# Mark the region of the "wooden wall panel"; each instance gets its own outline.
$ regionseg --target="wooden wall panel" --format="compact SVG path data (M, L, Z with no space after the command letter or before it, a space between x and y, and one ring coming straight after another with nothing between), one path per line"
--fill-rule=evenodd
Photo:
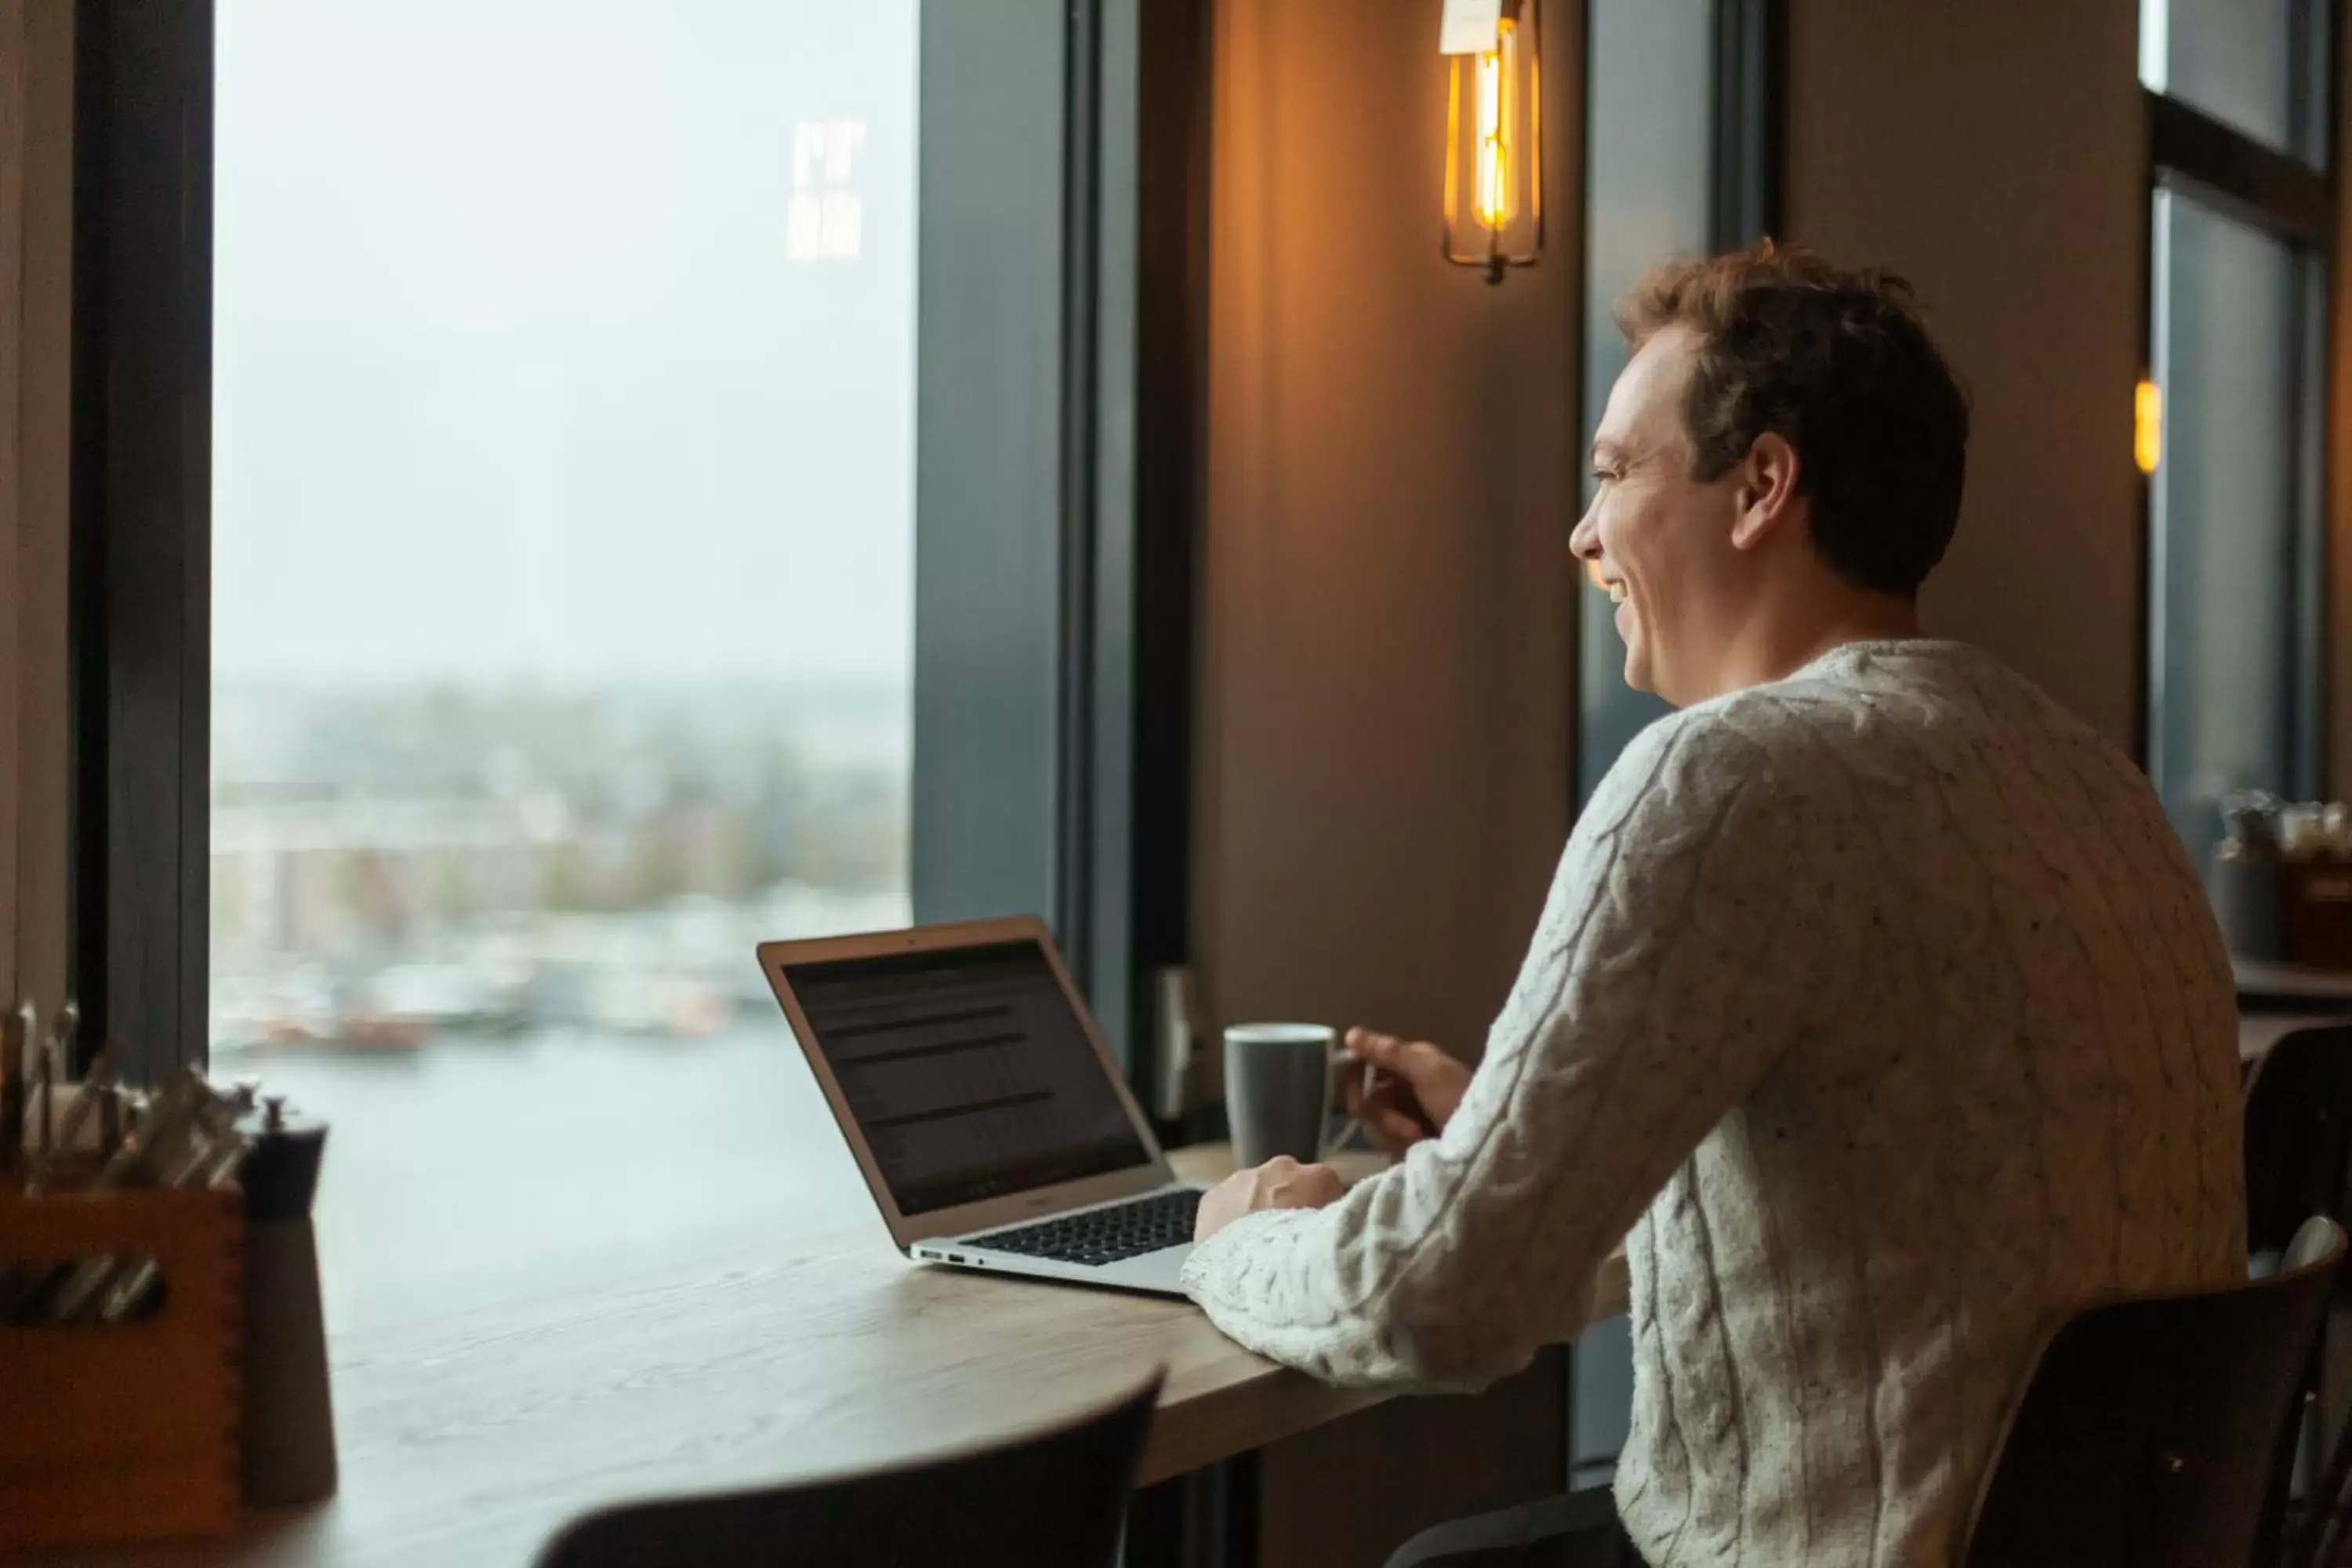
M1555 0L1545 11L1550 255L1496 288L1438 255L1445 82L1436 50L1437 7L1412 0L1219 0L1215 47L1206 470L1199 646L1194 943L1213 1021L1289 1016L1380 1025L1476 1053L1522 957L1567 828L1570 793L1574 566L1567 546L1578 505L1580 65L1575 6Z

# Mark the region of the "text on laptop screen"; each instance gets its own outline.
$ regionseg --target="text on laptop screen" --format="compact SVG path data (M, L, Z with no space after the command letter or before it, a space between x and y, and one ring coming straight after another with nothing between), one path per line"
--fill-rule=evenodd
M1038 942L1019 942L786 966L787 979L902 1215L912 1215L1141 1164L1150 1159L1095 1048Z

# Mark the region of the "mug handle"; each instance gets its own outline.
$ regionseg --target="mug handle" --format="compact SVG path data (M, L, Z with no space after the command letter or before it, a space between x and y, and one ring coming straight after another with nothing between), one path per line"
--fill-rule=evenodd
M1360 1062L1340 1047L1335 1050L1330 1061L1332 1067L1342 1068L1360 1066L1362 1074L1361 1095L1368 1100L1378 1080L1378 1070L1370 1061ZM1321 1152L1322 1157L1342 1151L1364 1127L1360 1116L1350 1115L1337 1134L1326 1140Z

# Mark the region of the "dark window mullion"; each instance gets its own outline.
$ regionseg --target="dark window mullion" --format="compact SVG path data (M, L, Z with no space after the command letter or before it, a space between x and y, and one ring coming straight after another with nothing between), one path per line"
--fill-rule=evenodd
M1716 47L1711 100L1712 162L1709 205L1711 247L1717 252L1737 249L1771 233L1779 223L1782 164L1780 112L1785 65L1785 12L1781 0L1715 0Z
M1096 523L1097 217L1100 195L1097 125L1100 67L1097 0L1073 0L1066 11L1063 209L1060 555L1060 646L1056 717L1053 859L1053 923L1072 969L1083 977L1093 971L1091 862L1093 858Z
M2332 240L2333 196L2330 179L2295 157L2266 146L2176 99L2146 91L2152 161L2159 181L2189 191L2209 205L2298 244L2324 249Z
M152 1079L176 1064L206 1062L210 689L211 310L213 5L206 0L152 5L82 1L76 12L75 233L71 641L74 732L73 988L82 1003L86 1039L121 1037L133 1075Z
M1181 1112L1182 1057L1162 1060L1160 973L1189 961L1192 692L1201 388L1206 351L1213 10L1211 0L1105 0L1102 110L1103 250L1097 299L1104 424L1098 437L1098 644L1095 1003L1108 1032L1127 1042L1127 1061L1139 1094L1164 1119Z
M2319 798L2326 785L2327 558L2326 488L2328 259L2325 252L2306 252L2299 258L2294 330L2296 341L2288 346L2296 381L2292 398L2297 422L2291 435L2294 468L2292 558L2287 563L2293 637L2286 731L2291 742L2289 787L2301 799Z

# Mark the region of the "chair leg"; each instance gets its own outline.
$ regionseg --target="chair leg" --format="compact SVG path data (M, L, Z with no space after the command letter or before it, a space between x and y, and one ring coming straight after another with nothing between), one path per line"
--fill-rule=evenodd
M2339 1435L2323 1479L2311 1491L2300 1527L2290 1534L2285 1551L2278 1560L2291 1568L2330 1568L2347 1556L2347 1523L2352 1523L2352 1500L2346 1493L2352 1486L2352 1424Z
M2279 1434L2251 1562L2262 1568L2302 1568L2312 1540L2314 1460L2316 1394L2321 1368L2320 1351L2315 1338L2291 1415Z
M2347 1414L2330 1447L2324 1470L2307 1465L2302 1469L2308 1481L2300 1515L2283 1534L2284 1550L2273 1560L2289 1568L2352 1568L2352 1414ZM2315 1453L2323 1438L2326 1402L2318 1396L2326 1387L2327 1331L2343 1331L2333 1321L2325 1327L2306 1391L2306 1447Z
M2310 1512L2302 1557L2293 1560L2293 1568L2352 1568L2352 1412L2347 1412L2335 1442L2328 1464L2310 1493ZM2325 1353L2333 1338L2345 1334L2346 1292L2339 1278L2336 1297L2323 1331L2322 1390L2328 1388ZM2322 1410L2326 1410L2327 1402L2323 1396Z

